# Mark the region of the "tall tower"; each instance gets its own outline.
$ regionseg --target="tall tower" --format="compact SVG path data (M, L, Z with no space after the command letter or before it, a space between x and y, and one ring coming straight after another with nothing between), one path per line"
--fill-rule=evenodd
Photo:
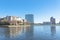
M55 22L55 18L51 17L50 20L51 24L57 24Z
M34 18L33 14L27 14L26 13L25 18L29 23L34 23Z

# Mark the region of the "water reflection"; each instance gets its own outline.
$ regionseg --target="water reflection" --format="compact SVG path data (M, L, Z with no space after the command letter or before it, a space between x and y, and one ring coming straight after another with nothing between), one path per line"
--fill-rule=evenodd
M11 40L13 38L17 37L18 35L20 35L21 32L22 32L22 27L11 27L9 28L9 27L4 28L4 27L0 27L0 35L1 37L4 37L4 40L8 40L9 39ZM4 35L4 36L1 36ZM2 39L3 39L3 38Z
M33 40L33 34L34 30L33 32L34 28L33 30L34 26L35 25L30 25L32 26L26 27L26 29L25 36L26 34L25 38L26 36L25 40Z
M59 35L60 31L59 33L60 30L57 29L60 28L60 26L54 26L56 25L48 26L38 26L32 25L30 26L24 26L16 27L12 28L14 27L7 28L9 27L6 28L0 27L0 40L59 40L60 38L60 33Z
M14 28L9 28L10 30L10 37L17 37L15 36L19 35L19 32L20 34L22 30L21 27L16 27Z
M56 40L56 27L57 26L53 25L51 27L51 34L52 40Z

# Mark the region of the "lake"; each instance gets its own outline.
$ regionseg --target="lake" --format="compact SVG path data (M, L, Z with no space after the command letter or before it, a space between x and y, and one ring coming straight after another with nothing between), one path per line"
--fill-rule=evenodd
M18 27L14 28L15 27L11 28L0 27L0 40L60 40L60 26L56 26L52 25L54 26L48 25L32 25L30 26L26 26L28 27L22 26Z

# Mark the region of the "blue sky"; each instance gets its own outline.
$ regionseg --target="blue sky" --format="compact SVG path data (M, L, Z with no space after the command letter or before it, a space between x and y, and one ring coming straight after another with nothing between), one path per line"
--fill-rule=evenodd
M49 21L51 16L54 16L52 17L56 18L56 22L59 22L60 20L60 0L0 0L0 17L7 16L8 15L15 16L19 16L23 18L25 17L25 14L33 14L34 16L34 21L37 23L45 21Z

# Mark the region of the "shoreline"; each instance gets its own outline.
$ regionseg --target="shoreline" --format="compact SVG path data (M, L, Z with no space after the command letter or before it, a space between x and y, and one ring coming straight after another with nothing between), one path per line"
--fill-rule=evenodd
M29 25L0 25L0 27L22 27L20 26L24 27L31 26Z

